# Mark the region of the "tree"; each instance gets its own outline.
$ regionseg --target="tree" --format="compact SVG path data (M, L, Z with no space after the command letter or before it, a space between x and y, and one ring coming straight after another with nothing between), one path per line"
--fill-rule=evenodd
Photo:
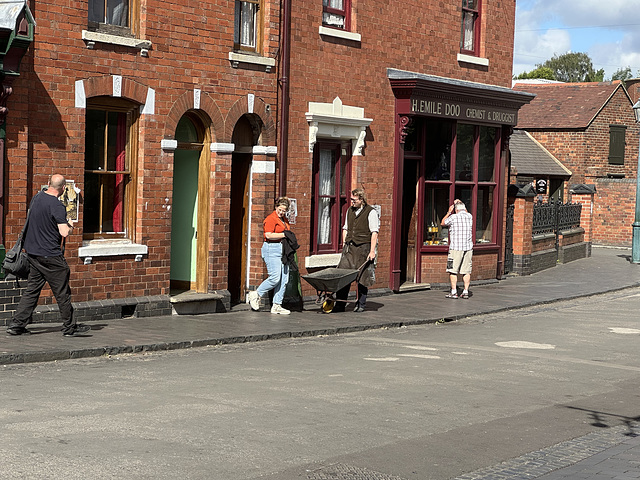
M545 61L543 64L536 65L536 67L546 67L551 69L554 73L555 78L560 81L567 82L599 82L604 80L604 69L595 71L593 67L592 61L586 53L568 53L559 56L555 55L550 59Z
M626 66L628 67L619 69L615 72L613 74L611 79L614 80L620 80L624 81L629 79L633 77L630 66Z
M529 72L523 72L514 79L539 79L556 80L553 70L547 67L539 66L533 70Z

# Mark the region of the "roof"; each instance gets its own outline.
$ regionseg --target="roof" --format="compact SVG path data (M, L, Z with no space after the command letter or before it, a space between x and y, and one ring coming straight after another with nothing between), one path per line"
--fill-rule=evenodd
M593 120L608 101L619 88L625 89L620 81L611 82L571 83L549 84L517 84L512 88L518 91L532 93L536 95L535 99L520 109L519 114L517 128L522 129L580 129L588 127ZM632 104L629 98L630 108Z
M555 157L526 131L522 130L515 130L510 137L509 146L511 154L511 165L516 168L518 175L532 175L559 176L568 177L573 173L568 169Z
M0 0L0 29L5 30L14 30L16 26L16 21L22 10L26 8L28 18L34 23L35 23L28 6L25 0Z

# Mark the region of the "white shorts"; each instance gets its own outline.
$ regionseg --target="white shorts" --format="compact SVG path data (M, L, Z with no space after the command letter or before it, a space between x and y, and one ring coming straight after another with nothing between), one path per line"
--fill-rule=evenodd
M448 254L447 265L446 271L452 274L461 274L463 275L470 274L472 270L472 260L473 250L463 251L450 250Z

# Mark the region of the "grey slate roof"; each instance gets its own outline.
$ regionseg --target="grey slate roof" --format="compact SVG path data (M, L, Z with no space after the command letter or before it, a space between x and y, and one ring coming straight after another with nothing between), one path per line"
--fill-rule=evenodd
M568 169L546 149L527 132L523 130L515 130L510 138L509 145L511 156L511 165L516 168L518 175L554 176L569 177L573 173Z

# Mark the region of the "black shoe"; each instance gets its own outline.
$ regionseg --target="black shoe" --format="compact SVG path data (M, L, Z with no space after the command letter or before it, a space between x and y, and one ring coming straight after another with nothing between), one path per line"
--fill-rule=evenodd
M17 326L19 327L10 327L6 329L6 332L10 335L16 336L21 335L30 335L31 331L24 327L21 327Z
M364 306L356 305L353 311L356 313L364 312L365 310Z
M72 329L63 333L63 336L67 337L71 337L76 336L80 334L85 333L91 330L91 327L87 325L83 324L76 324Z

